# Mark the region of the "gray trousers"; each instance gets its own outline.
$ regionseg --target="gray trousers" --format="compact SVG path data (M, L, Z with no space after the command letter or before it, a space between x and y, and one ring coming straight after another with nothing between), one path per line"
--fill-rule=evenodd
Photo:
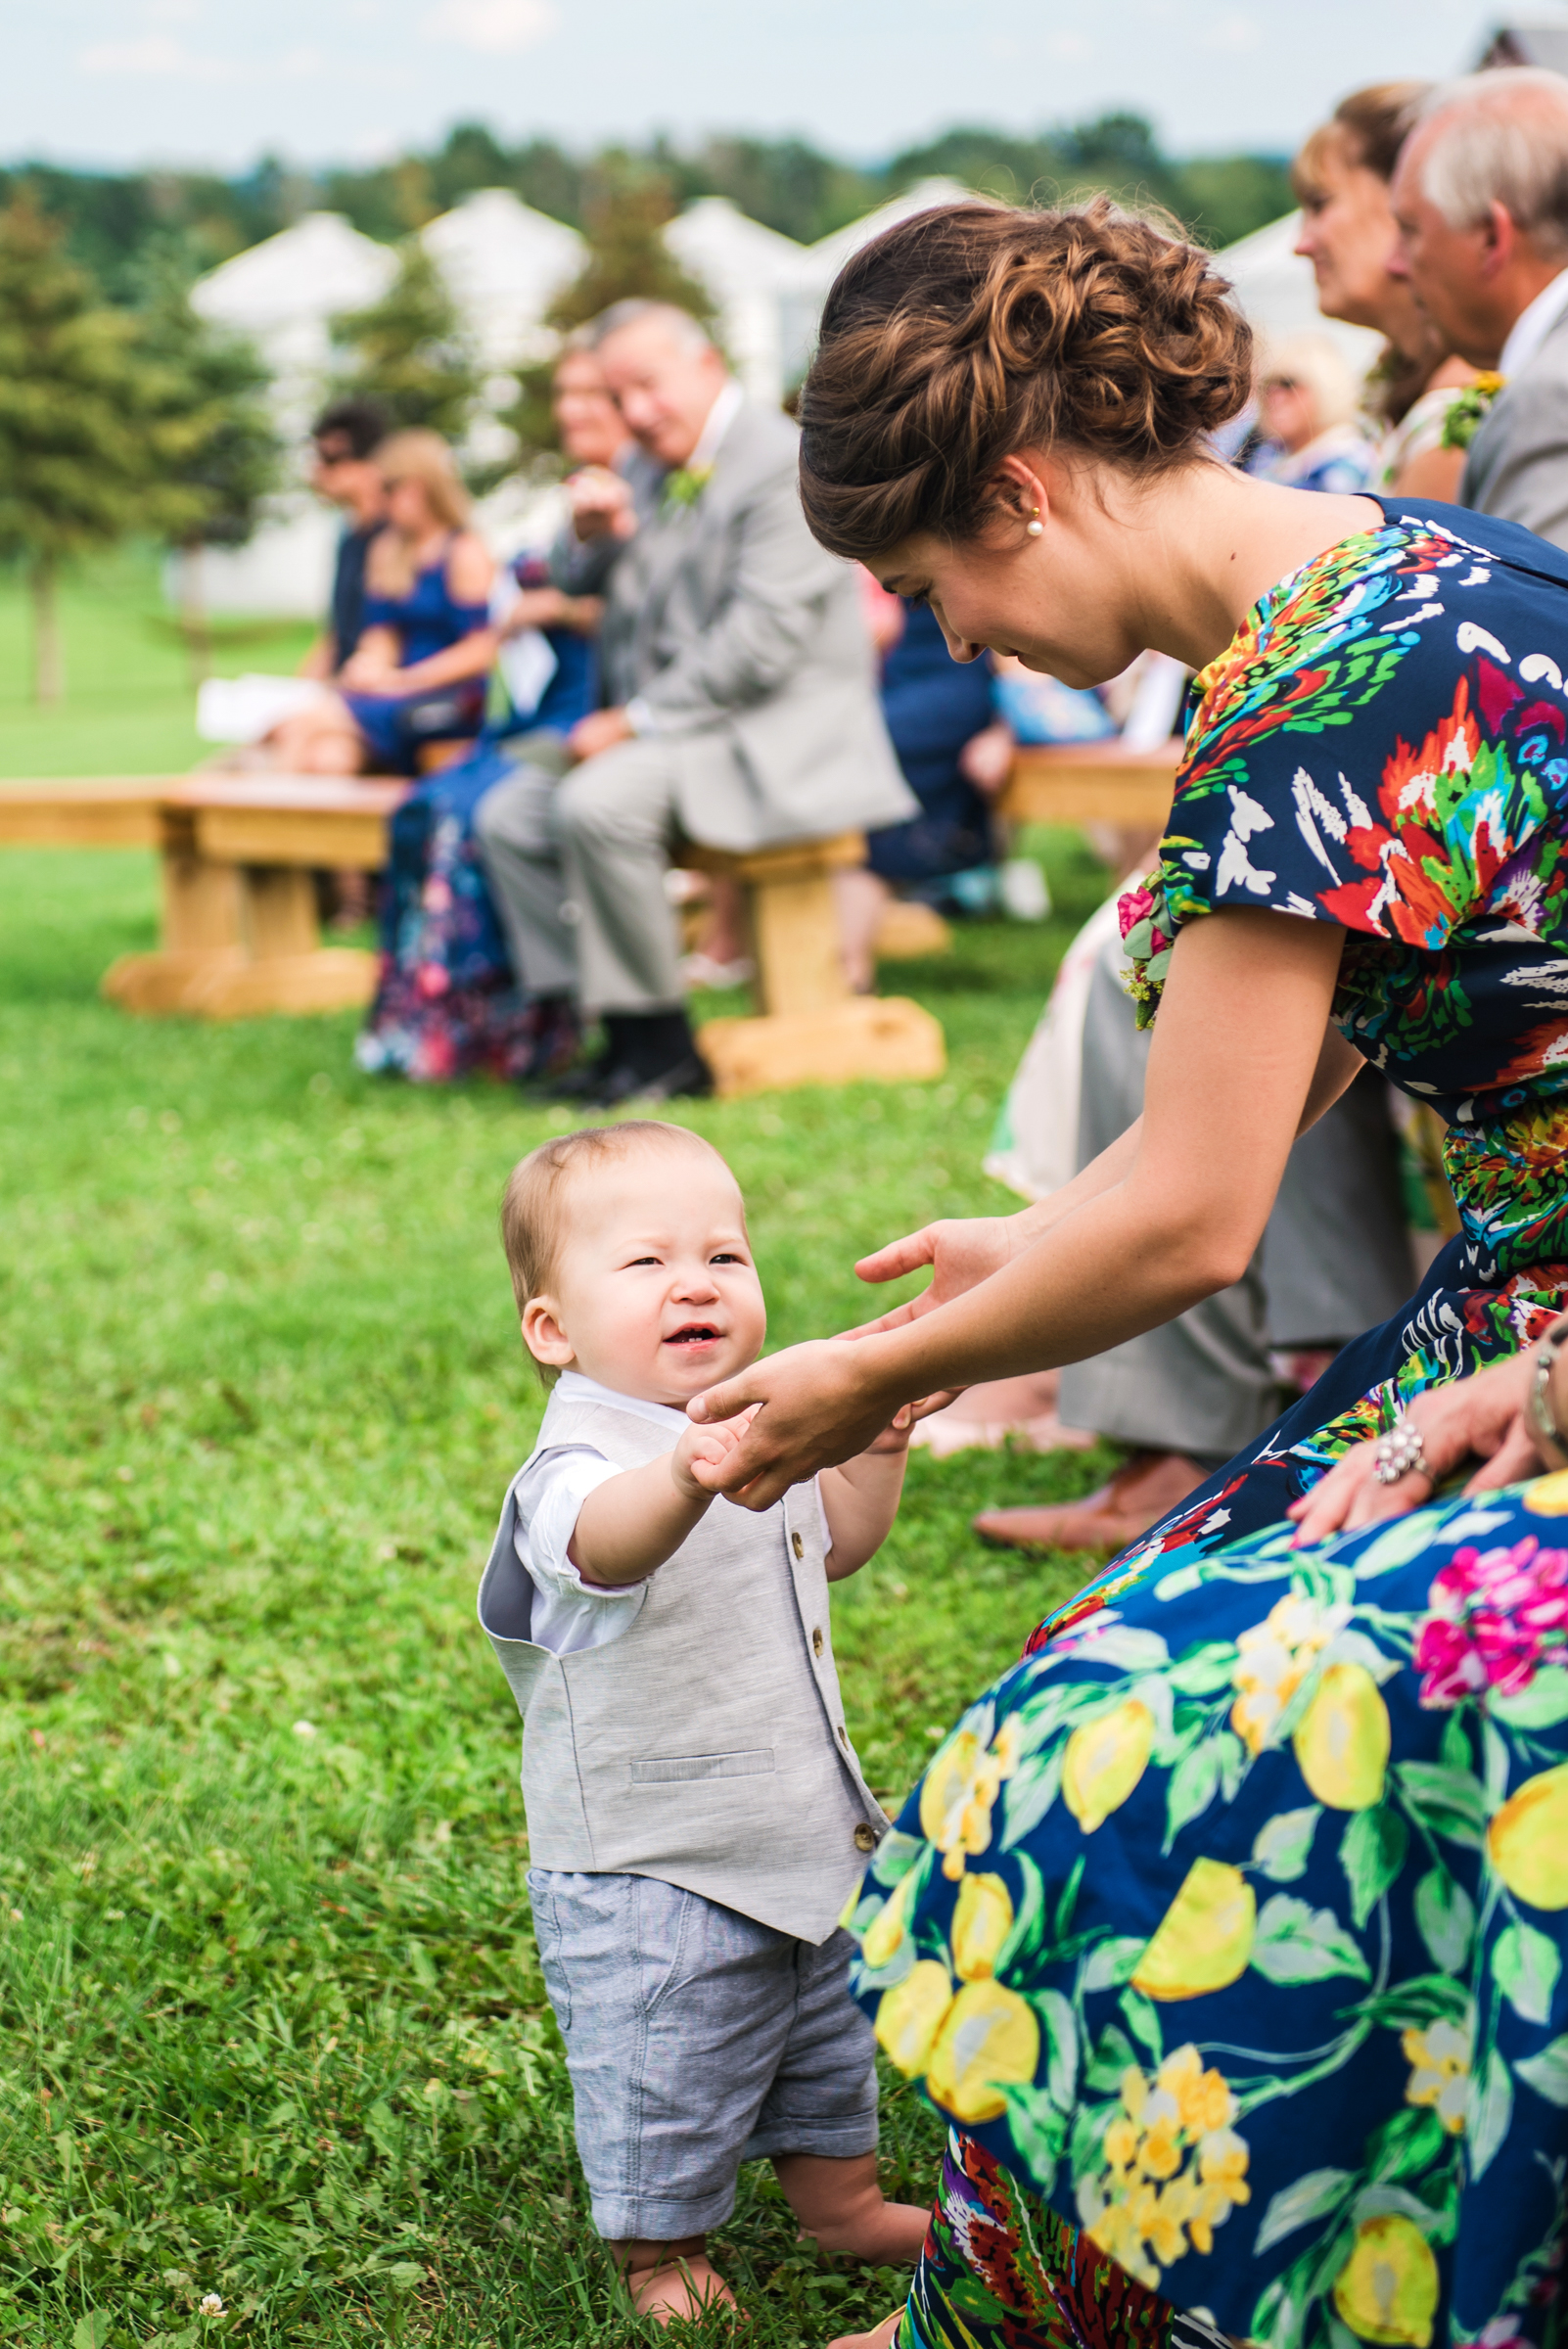
M1278 1413L1278 1392L1268 1361L1269 1347L1339 1346L1398 1311L1414 1284L1401 1195L1396 1144L1378 1080L1361 1078L1293 1148L1263 1241L1241 1280L1164 1325L1062 1371L1059 1409L1063 1421L1135 1447L1176 1451L1217 1466L1255 1439ZM1120 983L1121 942L1113 940L1097 960L1091 977L1084 1027L1078 1155L1080 1170L1116 1140L1141 1112L1150 1034L1137 1032L1132 1003Z
M560 738L544 734L523 738L514 774L487 793L475 815L481 852L523 987L531 994L575 991L584 1004L599 1012L649 1013L676 1008L682 1002L676 918L664 890L674 822L676 775L673 747L649 738L621 744L570 770Z

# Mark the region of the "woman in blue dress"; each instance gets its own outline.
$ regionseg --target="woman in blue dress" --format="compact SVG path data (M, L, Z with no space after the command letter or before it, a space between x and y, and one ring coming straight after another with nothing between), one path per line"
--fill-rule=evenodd
M932 1266L931 1287L861 1333L776 1354L691 1406L711 1418L759 1405L723 1481L749 1506L862 1446L906 1400L1074 1359L1155 1324L1236 1276L1257 1243L1291 1141L1368 1061L1441 1114L1462 1227L1403 1313L1346 1349L1311 1395L1032 1636L1024 1660L965 1713L879 1851L849 1920L861 1945L855 1981L887 2051L953 2124L937 2212L908 2307L871 2337L917 2349L1250 2337L1276 2349L1543 2341L1553 2325L1568 2162L1568 1548L1553 1538L1561 1482L1438 1506L1390 1531L1313 1519L1314 1489L1368 1437L1394 1489L1453 1468L1432 1417L1453 1380L1518 1357L1556 1327L1568 1287L1568 559L1516 528L1450 509L1250 482L1212 460L1207 438L1247 397L1248 334L1206 257L1101 205L1050 215L970 204L917 216L861 251L830 295L803 405L803 498L817 536L934 608L958 659L988 647L1089 686L1153 645L1197 671L1183 761L1157 869L1122 909L1135 994L1155 1025L1142 1122L1059 1194L1015 1218L933 1224L859 1267L873 1281Z
M437 747L449 757L451 745L476 738L484 721L488 661L474 674L449 659L452 650L487 627L494 564L483 539L468 527L470 503L447 442L432 431L394 433L374 452L387 490L387 523L372 541L366 563L362 633L332 691L276 729L279 760L300 772L416 774Z
M491 668L499 666L507 706L469 757L421 780L392 821L392 854L381 902L381 962L377 992L354 1051L361 1068L425 1082L447 1082L477 1071L513 1082L549 1075L569 1059L578 1040L576 1023L558 1007L539 1007L518 984L479 853L473 818L484 796L512 771L505 744L513 735L548 731L563 738L597 703L598 572L573 576L551 558L528 548L507 567L492 593L487 624L425 663L426 681L484 694ZM556 366L551 398L564 453L578 467L612 467L630 444L592 352L574 340Z

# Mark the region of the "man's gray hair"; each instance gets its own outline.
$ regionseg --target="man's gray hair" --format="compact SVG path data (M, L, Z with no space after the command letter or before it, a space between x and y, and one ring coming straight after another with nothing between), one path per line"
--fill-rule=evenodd
M693 351L711 347L712 339L705 328L687 311L674 304L655 299L631 298L612 303L590 323L586 331L592 348L598 350L611 336L632 326L653 322L663 324L678 347Z
M1436 124L1420 172L1423 192L1453 229L1468 229L1487 220L1494 201L1502 205L1518 228L1545 252L1568 251L1568 78L1542 68L1504 68L1479 72L1437 86L1421 109L1420 125Z

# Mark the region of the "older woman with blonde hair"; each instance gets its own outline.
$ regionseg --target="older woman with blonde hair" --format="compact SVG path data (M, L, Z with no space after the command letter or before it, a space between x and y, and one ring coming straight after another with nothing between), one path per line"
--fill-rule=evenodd
M1313 263L1321 314L1383 333L1386 345L1368 386L1370 410L1385 427L1370 484L1402 495L1455 501L1464 460L1463 446L1444 444L1450 409L1475 378L1475 369L1450 352L1405 278L1391 275L1388 266L1399 237L1389 195L1398 157L1433 85L1417 80L1365 86L1343 99L1328 121L1313 130L1293 162L1290 177L1302 210L1302 226L1294 251Z
M465 637L487 627L494 564L482 538L469 527L471 504L448 443L434 431L415 429L393 433L374 453L387 486L387 525L372 541L366 564L364 632L333 690L278 728L273 739L279 758L302 772L352 774L370 770L416 773L430 746L473 739L484 722L484 676L444 682L438 658Z

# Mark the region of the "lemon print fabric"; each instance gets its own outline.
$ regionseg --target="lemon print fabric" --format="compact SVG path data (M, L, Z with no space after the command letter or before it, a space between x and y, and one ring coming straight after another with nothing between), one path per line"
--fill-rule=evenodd
M1142 1955L1131 1979L1135 1987L1153 2000L1177 2001L1198 1997L1227 1987L1244 1973L1251 1956L1256 1927L1256 1896L1248 1879L1236 1867L1206 1859L1198 1859Z
M1075 2309L1087 2349L1184 2349L1172 2311L1259 2349L1546 2349L1568 2181L1568 1541L1539 1481L1504 1493L1453 1498L1298 1551L1289 1528L1202 1556L1178 1547L1146 1576L1110 1576L1107 1603L1064 1609L1064 1627L984 1692L944 1739L846 1912L855 1950L850 1974L886 2060L951 2131L929 2251L914 2291L922 2349L1062 2349L1040 2309Z
M1131 1697L1094 1722L1080 1727L1069 1736L1063 1761L1062 1785L1064 1799L1086 1834L1094 1831L1109 1814L1125 1803L1141 1778L1150 1755L1155 1724L1147 1706Z
M1392 2349L1426 2349L1432 2338L1440 2286L1438 2264L1426 2234L1408 2217L1392 2212L1366 2219L1357 2231L1354 2249L1333 2284L1333 2306L1343 2321L1360 2339Z
M1359 1663L1340 1663L1325 1670L1294 1738L1295 1757L1311 1791L1321 1804L1344 1811L1364 1811L1382 1799L1392 1735L1386 1705L1371 1674Z
M1488 1851L1496 1870L1512 1894L1533 1907L1554 1911L1568 1908L1568 1764L1560 1764L1526 1780L1493 1817L1488 1829Z

